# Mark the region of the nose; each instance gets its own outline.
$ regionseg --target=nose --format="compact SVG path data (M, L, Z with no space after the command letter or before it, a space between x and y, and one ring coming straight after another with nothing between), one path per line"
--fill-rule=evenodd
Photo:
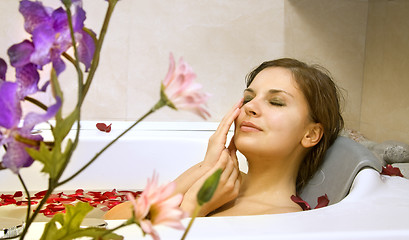
M245 112L248 116L252 116L255 117L259 116L261 112L255 100L256 99L252 99L252 100L246 103L243 107L245 111Z

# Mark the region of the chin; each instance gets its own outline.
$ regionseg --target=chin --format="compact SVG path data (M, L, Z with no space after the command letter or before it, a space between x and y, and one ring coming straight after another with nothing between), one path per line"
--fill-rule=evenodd
M245 136L235 136L234 138L234 142L237 149L240 152L245 156L248 154L252 153L250 152L259 151L257 150L260 146L260 142L253 138Z

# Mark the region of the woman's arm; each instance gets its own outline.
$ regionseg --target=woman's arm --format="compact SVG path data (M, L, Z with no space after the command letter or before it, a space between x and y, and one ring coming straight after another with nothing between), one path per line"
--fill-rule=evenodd
M190 213L194 210L197 201L196 198L197 193L205 180L219 168L223 169L218 188L215 195L214 199L216 199L213 204L205 204L208 206L212 206L217 203L225 202L227 198L232 200L230 194L236 191L232 189L238 190L240 181L238 180L240 177L236 154L236 149L233 141L232 140L228 148L226 148L227 135L230 128L234 121L240 113L240 108L242 104L242 98L225 116L220 123L214 134L210 137L207 151L204 160L189 169L181 175L175 180L177 187L176 193L180 193L184 194L184 199L181 205L182 209ZM205 215L211 210L207 210L200 215Z
M236 155L236 150L232 139L232 141L228 149L223 150L222 154L216 164L205 174L196 182L192 185L186 193L182 202L181 207L185 211L192 214L197 204L197 194L200 189L207 178L211 175L218 169L222 169L223 171L220 177L219 183L217 188L211 200L207 203L203 205L199 212L198 216L207 216L211 212L217 209L227 203L237 198L240 189L241 183L241 176Z

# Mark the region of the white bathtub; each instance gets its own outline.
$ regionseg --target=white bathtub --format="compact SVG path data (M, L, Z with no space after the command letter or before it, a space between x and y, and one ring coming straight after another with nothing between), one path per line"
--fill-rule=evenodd
M375 170L368 168L360 171L352 180L353 184L349 193L345 198L334 204L320 209L295 213L268 215L232 217L197 218L189 234L187 239L356 239L409 239L409 180L405 178L382 176ZM189 167L203 158L209 137L217 126L217 123L157 123L143 122L116 143L82 174L72 181L61 187L58 191L74 190L80 188L88 190L143 189L147 179L155 171L159 174L160 182L169 182ZM113 122L111 133L100 132L95 127L95 122L84 122L82 126L81 141L65 176L69 175L81 166L111 139L132 123L124 122ZM32 192L46 189L46 177L38 174L41 164L34 164L34 166L23 170L22 174ZM7 171L0 171L0 192L13 192L22 189L16 177ZM0 208L0 216L23 219L24 209L9 205ZM40 218L32 226L26 239L38 239L44 225L45 218ZM158 227L159 233L162 239L180 239L182 232L165 227ZM134 225L117 231L128 239L134 239L141 236L141 232ZM331 177L318 177L317 189L326 189L318 185ZM108 221L108 227L114 227L123 221ZM247 171L244 159L240 156L242 170ZM101 217L102 212L96 212L89 217L94 218ZM49 130L43 129L45 136L49 135ZM333 186L345 180L335 181ZM183 221L187 225L189 218ZM316 203L309 203L314 207Z

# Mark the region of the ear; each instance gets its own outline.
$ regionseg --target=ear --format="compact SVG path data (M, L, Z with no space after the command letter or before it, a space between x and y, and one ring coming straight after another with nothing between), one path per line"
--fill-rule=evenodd
M318 144L322 137L324 129L321 123L311 123L306 133L303 138L301 144L302 142L303 147L308 148L315 146L317 144Z

